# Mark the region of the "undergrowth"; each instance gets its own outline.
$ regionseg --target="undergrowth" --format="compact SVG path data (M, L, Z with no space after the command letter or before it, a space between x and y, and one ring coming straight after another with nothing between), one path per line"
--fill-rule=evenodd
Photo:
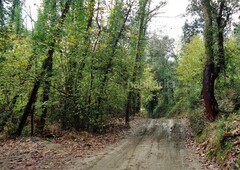
M212 123L207 124L203 131L197 136L197 143L202 144L206 151L210 159L211 159L215 158L218 163L223 166L239 168L240 166L240 152L239 148L240 144L239 140L240 138L239 134L240 132L240 113L235 113L237 114L232 114L227 117L229 118L220 118L216 121Z

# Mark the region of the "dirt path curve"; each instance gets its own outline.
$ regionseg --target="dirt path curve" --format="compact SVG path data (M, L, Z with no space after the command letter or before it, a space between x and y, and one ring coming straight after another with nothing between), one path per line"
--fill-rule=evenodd
M73 167L68 167L68 169L81 170L198 170L202 169L197 157L194 155L193 151L191 151L185 147L185 143L186 135L185 131L187 127L186 122L182 120L166 119L148 119L145 123L140 126L131 136L124 140L114 146L109 147L106 151L97 154L84 159L79 159Z

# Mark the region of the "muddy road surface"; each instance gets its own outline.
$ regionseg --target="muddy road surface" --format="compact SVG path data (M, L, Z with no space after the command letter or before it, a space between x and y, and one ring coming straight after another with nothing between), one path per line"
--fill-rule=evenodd
M71 167L68 167L68 169L82 170L200 170L202 169L197 157L194 152L186 148L186 123L184 120L166 119L149 119L134 131L132 135L121 141L117 144L113 146L109 146L105 151L88 157L83 159L76 160L76 164Z

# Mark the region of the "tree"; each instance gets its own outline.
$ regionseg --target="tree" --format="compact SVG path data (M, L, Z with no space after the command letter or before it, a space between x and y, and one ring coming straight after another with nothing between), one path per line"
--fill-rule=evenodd
M200 103L199 100L202 99L202 74L205 61L205 55L204 42L200 35L196 35L191 38L191 42L184 44L179 55L178 59L178 63L175 72L178 83L175 84L177 84L176 91L176 97L179 102L185 103L188 108L194 108L197 106L196 103Z
M123 3L120 1L116 1L116 2L115 6L110 15L110 25L109 29L111 37L108 43L109 43L110 49L106 51L110 52L109 53L108 55L109 55L106 65L104 67L103 74L104 72L103 78L101 82L100 88L100 92L101 96L98 97L97 101L97 108L98 110L102 110L101 112L96 114L96 120L98 120L102 121L103 115L102 111L105 110L101 105L105 106L102 103L103 101L106 97L106 92L110 77L111 72L112 74L113 67L113 63L116 56L118 45L123 35L127 25L128 20L130 16L134 3L134 1L130 2L131 3L127 5L127 9L126 13L123 13ZM118 24L115 23L118 22Z
M12 4L10 5L12 5L10 11L11 9L10 18L10 28L11 26L14 30L16 34L20 34L23 30L23 26L22 13L22 2L19 0L12 0Z
M150 11L150 0L130 1L116 0L106 3L100 0L79 1L63 0L53 0L49 1L43 1L42 8L39 9L38 19L34 28L33 34L24 34L20 31L6 34L9 38L0 39L5 43L9 42L0 53L1 61L1 75L4 81L0 82L1 87L0 92L2 98L0 98L0 106L11 110L8 115L13 118L8 121L11 122L16 121L10 131L15 131L15 135L18 136L23 132L27 131L30 124L32 133L38 134L42 133L46 124L54 122L60 123L62 129L74 128L77 130L104 131L109 121L110 116L115 116L124 115L128 123L130 114L125 114L126 107L131 109L129 113L134 114L140 111L142 96L149 93L150 89L143 89L133 88L127 92L129 82L139 83L144 78L146 82L146 74L152 76L149 70L144 68L145 52L147 41L147 26L151 17L155 15L156 9L162 7L163 3ZM11 16L5 21L5 25L15 29L16 23L10 22ZM14 61L15 66L11 65L10 59L16 59L20 61L17 65ZM20 47L27 48L26 53L18 49ZM12 1L17 7L17 3L22 1ZM27 39L26 43L17 44ZM19 68L11 72L11 71L14 67ZM14 78L14 81L9 82L10 78ZM13 9L11 2L10 9ZM4 119L5 123L9 120ZM130 107L126 106L130 103ZM17 39L18 41L11 41ZM11 88L15 90L9 90Z
M152 91L153 101L149 100L147 101L151 103L151 102L155 103L156 100L154 96L158 95L157 96L158 101L156 106L155 107L150 110L152 110L150 114L151 117L157 117L162 116L168 112L168 108L174 104L174 87L173 87L175 80L174 70L177 62L177 59L174 50L174 39L169 38L168 36L160 37L154 34L150 38L148 43L148 47L146 61L151 67L152 68L152 72L161 89L155 89Z
M135 50L134 63L133 68L133 72L129 82L133 84L140 84L144 69L143 67L145 58L144 57L145 55L146 41L147 32L146 34L148 24L151 19L152 19L159 9L163 7L163 6L167 3L163 1L159 2L159 5L154 8L155 9L150 10L151 1L147 0L139 0L139 4L138 15L136 19L138 20L137 25L137 38L134 50ZM129 117L131 114L135 114L140 112L141 106L141 93L140 89L138 89L130 88L128 92L128 97L126 111L126 115L125 120L128 125L129 121Z
M50 96L51 84L51 79L53 72L53 54L55 49L54 41L58 41L57 40L53 40L53 42L49 41L46 41L46 43L49 49L47 54L49 59L46 68L46 72L45 81L42 83L43 85L42 104L43 103L42 109L42 113L40 117L40 119L37 126L37 131L41 133L42 133L44 128L47 116L48 110L48 105ZM57 8L57 2L56 0L53 0L49 1L45 1L43 14L41 15L45 15L45 20L38 21L41 22L45 22L49 23L49 27L52 28L59 23L56 22L56 20L58 11ZM45 29L41 28L39 29L41 30L37 30L38 34L39 32L43 32L40 34L44 34L43 31L47 31ZM50 32L48 36L51 38L51 36L58 36L55 34ZM54 37L52 38L56 38L58 37ZM38 43L40 42L42 41L38 41ZM51 13L48 12L51 11ZM34 111L35 110L31 111L34 112Z
M206 62L204 70L203 85L203 96L205 104L206 112L206 116L209 121L213 121L215 119L219 112L218 104L215 98L214 91L214 87L215 81L219 76L220 72L225 70L225 60L224 37L224 33L233 13L238 6L239 2L234 0L229 2L220 0L215 3L207 0L202 1L203 8L203 12L205 24L204 32L205 42L206 58ZM214 44L217 44L217 50L214 49ZM216 30L216 39L214 36L214 30ZM216 59L215 60L214 55L217 55Z
M16 136L20 136L27 120L27 118L30 113L32 109L33 105L36 101L37 94L44 77L47 72L48 74L49 69L51 69L52 65L54 50L56 43L56 38L58 37L61 27L64 23L64 21L69 10L72 1L71 0L67 0L63 9L61 15L59 19L58 26L55 28L54 33L53 39L48 47L47 53L47 57L44 61L42 65L42 70L38 76L35 82L32 90L30 95L26 106L25 107L23 115L21 121L15 134Z
M196 18L198 19L195 19L191 22L189 24L188 20L186 20L182 29L183 29L183 42L185 43L189 43L191 40L195 35L203 33L203 22L201 18Z
M202 4L203 6L205 26L204 31L205 47L206 59L206 63L204 68L203 79L203 96L206 110L207 118L209 121L213 121L216 117L218 113L218 107L217 102L215 98L214 91L214 85L215 81L214 72L214 51L213 47L214 43L213 34L213 24L212 9L210 0L202 0Z

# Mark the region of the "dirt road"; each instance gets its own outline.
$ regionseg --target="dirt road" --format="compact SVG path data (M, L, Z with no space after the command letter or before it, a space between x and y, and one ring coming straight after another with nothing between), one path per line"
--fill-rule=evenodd
M198 160L198 159L194 153L185 147L186 129L186 124L183 120L163 119L150 119L140 126L131 136L124 140L114 146L111 146L105 151L96 155L90 156L88 158L82 159L77 160L75 165L67 169L84 170L202 170L201 165Z

